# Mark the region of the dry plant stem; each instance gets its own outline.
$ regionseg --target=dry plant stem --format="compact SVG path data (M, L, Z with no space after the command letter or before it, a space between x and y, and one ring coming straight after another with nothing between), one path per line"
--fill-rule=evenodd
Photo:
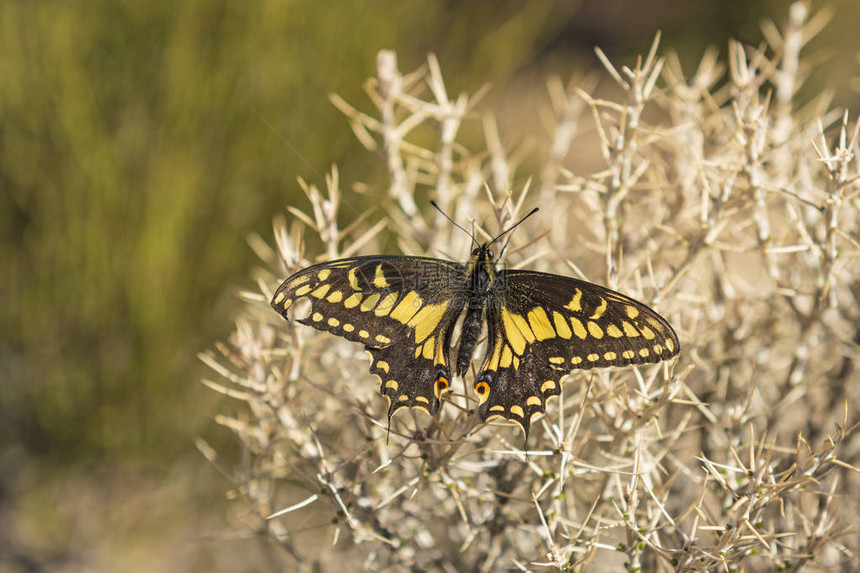
M406 174L401 156L402 130L398 129L398 124L395 114L395 108L403 89L403 79L398 69L396 54L391 51L380 51L377 60L377 73L379 104L379 109L381 116L383 147L387 160L387 165L391 178L389 188L389 195L397 200L400 207L407 216L411 218L417 214L418 210L411 193L406 182Z
M737 136L743 148L744 157L740 170L746 177L748 185L748 192L753 202L751 215L756 227L756 233L759 249L770 277L776 280L778 272L769 251L771 236L770 214L766 204L766 192L762 187L763 168L762 163L762 154L768 141L768 101L761 102L757 91L764 79L758 68L764 58L761 50L754 52L748 62L742 44L733 41L730 45L730 69L734 98L732 104L736 123L738 130Z
M812 244L820 265L810 309L805 312L793 303L792 308L797 316L800 328L799 345L794 355L784 387L787 388L801 383L809 353L808 348L820 325L824 312L835 305L835 269L839 258L838 245L840 225L840 213L843 205L849 165L855 158L860 121L855 122L855 127L849 144L847 136L848 119L847 112L844 116L838 144L832 155L826 151L826 143L822 132L822 145L816 148L818 156L827 175L826 184L826 195L820 219L824 225L823 236ZM814 229L810 229L810 236L814 236Z
M358 186L381 199L384 207L337 225L341 205L351 203L333 170L322 190L301 181L307 202L289 208L290 223L276 222L276 253L254 238L252 245L268 267L254 273L259 292L242 292L243 308L230 340L202 358L216 373L205 385L236 402L215 419L235 435L239 455L224 460L209 448L200 449L230 477L241 520L274 546L272 569L312 571L381 570L500 571L848 571L860 568L860 543L852 526L858 521L860 481L855 419L860 405L854 386L860 308L857 128L844 113L798 104L793 97L804 76L804 47L822 21L804 5L794 5L786 29L764 28L768 44L752 50L731 43L728 66L709 50L692 78L686 80L676 57L658 54L657 41L632 70L615 66L599 51L608 78L623 87L621 102L591 97L592 82L550 87L554 109L533 184L515 179L524 145L509 151L492 113L473 113L479 94L449 96L436 58L415 72L400 74L393 53L380 53L378 77L366 84L374 114L365 114L336 96L331 98L368 150L382 149L388 184ZM611 285L658 306L681 334L683 353L676 364L637 369L572 372L544 417L532 424L528 456L517 433L503 424L480 422L471 385L475 368L448 393L438 417L399 411L386 434L384 399L380 400L361 347L275 316L266 304L281 279L308 264L337 257L385 252L379 233L386 227L404 252L462 260L471 247L469 236L440 220L425 225L420 204L428 194L482 241L526 213L531 203L555 196L554 205L517 230L502 255L504 264L588 277L606 271ZM603 164L581 175L565 170L564 154L574 139L603 153ZM466 129L483 130L487 149L469 150L457 140ZM544 238L557 220L578 222L573 242L560 233ZM426 147L413 142L416 128L435 130L440 136ZM841 115L841 130L829 146L830 126ZM664 110L649 124L646 104Z
M468 101L464 93L455 102L451 102L448 98L445 86L437 59L432 55L428 58L430 73L430 87L436 98L439 107L438 114L440 118L440 145L436 156L438 173L435 187L439 201L444 210L449 210L453 203L455 191L451 181L454 159L454 147L457 134L467 109Z
M779 33L772 24L764 26L770 45L779 50L781 56L775 80L774 100L776 106L774 110L775 119L772 134L772 138L776 145L774 156L774 171L779 183L784 185L789 182L792 161L791 150L788 144L793 128L793 101L799 86L797 82L801 50L804 44L803 27L808 15L809 6L800 1L791 6L788 23L783 35Z
M577 83L572 80L566 90L559 77L552 77L548 83L548 89L552 106L552 115L550 119L555 125L549 126L553 133L547 163L540 175L541 179L538 201L538 205L556 205L560 201L567 203L568 199L558 193L558 182L563 171L562 162L568 155L579 130L579 124L586 110L585 102L576 92ZM549 240L554 249L563 250L571 239L569 209L565 208L553 208L551 215L551 228L560 230L550 235ZM595 77L582 79L582 90L591 91L596 87Z
M633 71L625 66L621 69L627 79L623 78L600 50L596 47L596 53L610 74L627 94L627 101L613 127L614 135L610 136L605 128L600 128L604 157L607 162L608 178L603 199L603 217L605 229L605 247L607 282L611 287L616 286L616 261L620 260L620 250L622 245L623 213L619 208L638 179L634 172L634 162L641 160L637 155L638 137L641 115L662 69L664 59L656 57L660 36L659 32L644 63L639 59ZM600 127L601 121L597 101L590 100L595 121Z

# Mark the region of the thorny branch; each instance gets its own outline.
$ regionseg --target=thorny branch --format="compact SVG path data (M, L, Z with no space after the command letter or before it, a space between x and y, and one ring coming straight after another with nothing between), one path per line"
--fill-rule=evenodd
M283 550L284 567L305 571L378 569L419 570L833 571L860 567L857 532L858 498L857 394L860 226L857 152L860 121L821 102L800 107L794 99L805 76L803 47L828 18L797 2L784 26L764 24L765 43L752 49L732 41L726 65L710 50L689 78L673 54L661 54L658 39L632 67L615 65L598 49L609 82L623 93L617 100L595 96L595 75L572 83L550 82L552 111L545 169L534 172L536 194L515 176L519 160L490 113L473 114L481 94L450 97L435 57L414 73L401 73L394 52L381 52L366 91L376 111L371 115L332 95L363 145L381 152L389 175L377 210L343 218L339 175L333 170L323 191L300 181L306 203L289 207L290 223L276 221L277 253L257 237L250 242L266 264L229 341L202 357L218 377L205 384L242 405L216 420L234 432L241 454L224 460L201 440L200 449L231 478L246 522ZM562 395L533 427L528 453L513 429L478 420L470 373L455 385L435 420L419 412L398 413L387 438L384 411L360 347L279 318L266 305L280 279L313 262L380 250L382 233L392 233L402 251L461 259L470 248L470 239L416 199L430 194L455 219L487 237L523 214L534 199L550 214L517 230L504 257L505 264L591 277L658 307L682 335L683 352L677 364L615 371L579 371L569 376ZM573 140L599 150L604 164L576 174L563 167ZM471 121L485 133L487 150L470 151L457 142L461 129ZM421 125L439 133L435 146L419 146L410 136Z

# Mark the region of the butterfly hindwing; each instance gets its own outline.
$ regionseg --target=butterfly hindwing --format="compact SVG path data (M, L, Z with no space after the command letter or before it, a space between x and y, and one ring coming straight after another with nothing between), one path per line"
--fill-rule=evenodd
M561 380L571 369L635 365L658 362L675 356L681 348L677 336L666 320L642 303L606 288L580 280L544 273L514 270L499 272L487 306L488 350L474 385L481 401L480 411L484 419L497 416L515 421L527 431L533 415L545 412L547 398L559 394Z
M453 286L464 282L465 267L459 264L425 257L390 256L370 256L337 260L308 267L288 278L275 293L271 305L287 319L289 310L298 299L307 298L311 305L309 314L299 322L364 344L372 359L370 371L380 378L380 392L389 399L389 416L400 407L422 407L432 414L438 410L441 393L450 385L449 352L451 332L463 306L462 297L454 296Z

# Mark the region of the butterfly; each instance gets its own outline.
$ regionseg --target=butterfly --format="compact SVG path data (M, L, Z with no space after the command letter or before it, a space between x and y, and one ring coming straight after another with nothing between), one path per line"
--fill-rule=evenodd
M467 373L477 343L486 324L487 346L472 385L479 401L478 413L484 421L499 417L519 424L527 439L531 421L545 411L548 398L559 394L561 379L573 370L648 364L671 359L680 353L679 339L668 321L644 304L613 290L582 280L537 271L497 269L493 244L534 213L536 209L490 241L476 245L467 264L426 257L377 255L346 258L309 266L286 279L274 294L270 305L289 321L288 310L302 297L310 301L310 313L298 322L363 344L371 357L370 372L380 379L380 392L388 401L388 420L399 408L420 408L435 416L454 375L462 377ZM457 228L463 229L432 202ZM455 327L462 319L456 343Z

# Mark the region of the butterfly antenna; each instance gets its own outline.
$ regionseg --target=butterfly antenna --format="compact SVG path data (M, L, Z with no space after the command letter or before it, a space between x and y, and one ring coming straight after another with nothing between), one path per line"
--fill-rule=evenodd
M498 258L500 260L502 259L507 249L511 239L511 236L509 235L502 248L499 253Z
M527 219L538 211L540 210L536 207L516 223L507 229L503 231L492 240L487 246L491 245L503 236L509 233L521 224ZM502 252L507 246L507 241L504 247L503 246Z
M442 210L434 200L430 200L430 204L444 216L448 220L455 226L470 236L471 239L474 244L478 244L476 240L473 233L471 233L457 223Z

